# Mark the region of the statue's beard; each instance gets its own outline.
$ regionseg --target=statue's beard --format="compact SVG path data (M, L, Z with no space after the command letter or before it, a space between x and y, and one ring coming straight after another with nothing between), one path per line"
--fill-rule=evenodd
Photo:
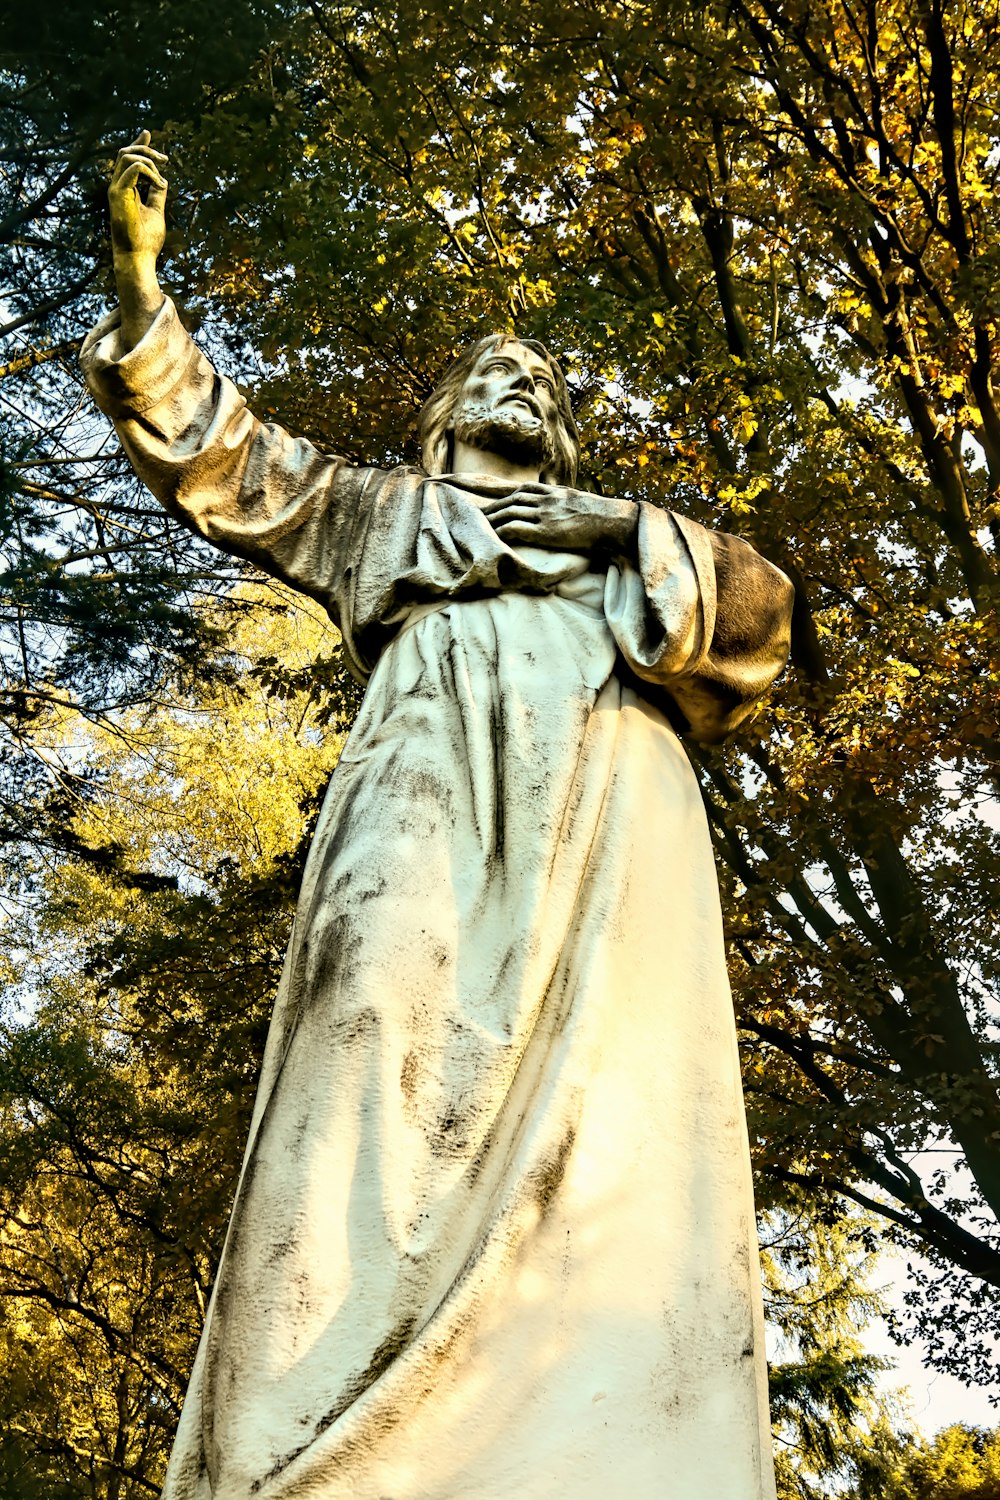
M480 451L491 452L520 467L538 467L541 472L553 462L555 451L552 435L543 420L521 406L507 405L488 407L481 405L466 405L456 414L454 432L457 440Z

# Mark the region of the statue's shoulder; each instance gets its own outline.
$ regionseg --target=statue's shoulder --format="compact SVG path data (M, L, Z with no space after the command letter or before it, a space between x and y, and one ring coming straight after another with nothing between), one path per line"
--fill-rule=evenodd
M429 478L424 470L412 465L400 465L392 467L353 466L345 462L337 474L336 483L345 498L351 497L360 505L380 505L398 503L408 496L416 494Z

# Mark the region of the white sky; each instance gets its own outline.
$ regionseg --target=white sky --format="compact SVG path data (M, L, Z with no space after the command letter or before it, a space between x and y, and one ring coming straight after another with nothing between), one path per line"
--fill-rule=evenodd
M982 1387L967 1387L954 1377L928 1369L924 1364L924 1350L919 1343L901 1348L890 1339L883 1318L874 1320L864 1332L863 1339L869 1351L894 1362L895 1368L883 1375L881 1382L885 1390L908 1389L909 1397L907 1404L914 1423L925 1436L930 1437L942 1428L958 1422L992 1428L1000 1426L1000 1406L991 1406L988 1391ZM890 1304L901 1305L907 1275L906 1264L902 1257L886 1252L879 1260L873 1280ZM993 1394L1000 1394L1000 1369Z

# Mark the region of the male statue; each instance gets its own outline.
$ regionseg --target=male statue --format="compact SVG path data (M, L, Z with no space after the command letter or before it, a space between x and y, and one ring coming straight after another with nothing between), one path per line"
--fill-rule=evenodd
M363 707L333 777L311 850L266 1051L243 1172L164 1491L169 1500L773 1500L759 1280L748 1148L713 857L699 792L677 732L715 742L736 725L781 669L788 649L791 585L747 545L659 509L574 489L579 444L562 373L542 346L507 335L480 339L451 369L420 415L424 468L358 469L258 420L184 333L154 271L163 239L164 161L143 135L119 155L110 192L119 307L84 343L86 376L138 473L173 517L324 604L339 627L350 668L367 686Z

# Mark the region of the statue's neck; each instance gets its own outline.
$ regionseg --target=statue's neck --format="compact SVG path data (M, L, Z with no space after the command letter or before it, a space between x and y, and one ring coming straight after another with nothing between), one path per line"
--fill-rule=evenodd
M452 471L453 475L472 482L480 478L497 480L510 485L538 483L540 479L540 467L519 465L496 453L474 448L455 438Z

